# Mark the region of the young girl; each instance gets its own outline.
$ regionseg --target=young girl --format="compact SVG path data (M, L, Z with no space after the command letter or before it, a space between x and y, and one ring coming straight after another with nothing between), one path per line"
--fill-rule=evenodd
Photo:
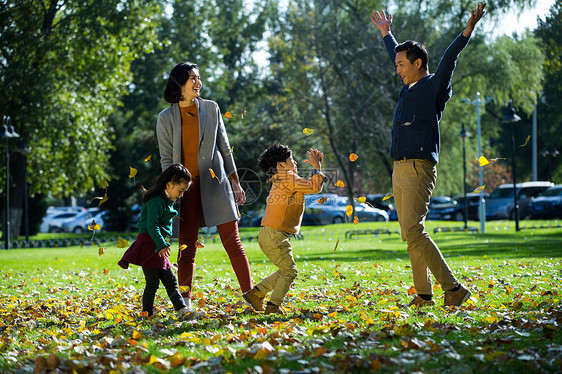
M182 196L191 183L191 176L188 170L181 164L174 164L166 169L156 180L153 186L149 190L143 189L143 206L140 219L137 225L139 233L135 241L124 254L118 264L127 270L129 263L142 266L146 283L142 299L143 309L149 316L153 314L153 307L155 295L161 280L165 287L168 295L180 317L192 311L185 303L179 291L177 280L173 272L171 264L168 258L170 254L170 245L164 238L172 234L172 219L177 216L177 212L173 207L174 201Z

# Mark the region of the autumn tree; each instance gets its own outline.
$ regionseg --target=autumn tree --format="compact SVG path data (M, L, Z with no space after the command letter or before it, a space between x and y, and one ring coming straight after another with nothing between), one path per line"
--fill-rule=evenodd
M157 114L169 105L162 97L168 73L180 61L189 61L198 64L203 83L202 97L217 102L223 114L229 111L233 114L232 118L224 118L237 166L242 175L246 169L255 170L260 147L269 142L259 135L265 129L260 125L269 105L266 96L268 85L255 62L253 55L275 15L274 2L262 2L249 9L243 1L239 0L195 2L186 0L178 0L170 3L164 12L155 19L158 37L162 45L152 52L144 54L134 61L131 69L133 78L127 92L122 98L123 105L114 112L110 119L116 135L112 152L110 173L113 181L109 188L110 198L104 205L110 212L113 228L123 230L129 224L131 216L129 207L140 201L139 187L150 183L161 172L155 131ZM138 169L136 186L129 180L126 172L130 165ZM152 156L149 161L144 161L148 155ZM247 114L242 119L245 110Z
M389 136L397 96L401 85L388 58L379 34L368 18L374 9L382 9L385 5L377 2L357 0L342 3L329 0L295 0L290 2L281 24L281 31L270 38L270 47L272 51L271 71L284 88L283 94L274 96L273 104L277 106L285 124L296 132L304 127L315 128L315 135L303 140L328 151L327 161L338 168L346 185L346 195L355 196L359 192L377 191L384 192L391 190L392 160L388 157ZM442 155L436 193L453 194L462 191L462 167L459 167L462 151L458 137L462 121L474 124L474 108L461 103L461 98L471 98L477 90L494 97L503 105L511 97L525 110L529 109L541 84L540 63L529 65L531 56L539 52L534 61L540 61L541 55L531 37L525 37L515 41L486 39L478 28L466 50L461 54L453 82L453 98L449 103L440 124ZM393 32L399 41L411 39L422 41L428 47L430 72L434 71L445 49L464 28L473 5L470 1L405 1L397 1L389 10L393 15ZM511 6L528 4L528 1L487 1L488 9L497 13ZM351 152L360 156L354 164L347 158ZM524 49L522 57L516 58L518 48Z
M150 19L161 10L154 0L66 1L65 0L5 2L0 3L0 79L3 88L0 92L0 112L11 117L16 130L26 142L31 151L26 160L18 153L12 153L12 170L21 170L27 165L30 194L65 196L92 190L96 184L108 177L108 151L111 147L111 131L106 120L118 104L130 78L129 64L142 53L152 50L155 42L154 24ZM24 180L21 173L15 173L11 196L12 238L18 235L21 222Z
M562 100L562 2L555 1L548 15L544 21L539 19L535 35L541 42L541 48L545 54L544 69L545 75L543 96L537 102L539 138L538 143L538 150L544 148L551 152L554 148L562 152L562 139L560 135L562 131L562 113L559 108ZM552 168L551 172L553 181L557 183L562 183L562 157L558 156L551 164ZM539 156L539 179L547 180L549 172L549 165L547 160Z

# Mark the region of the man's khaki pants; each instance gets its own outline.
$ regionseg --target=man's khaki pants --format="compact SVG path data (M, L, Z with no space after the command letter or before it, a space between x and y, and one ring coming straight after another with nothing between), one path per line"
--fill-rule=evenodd
M418 294L433 295L430 271L441 285L442 289L447 291L454 288L459 284L435 243L425 231L425 219L428 212L429 201L435 186L437 172L436 167L431 161L420 159L409 159L394 162L394 168L392 178L394 196L398 219L401 229L402 240L407 242L407 250L411 263L414 285Z
M270 227L262 226L259 231L258 242L262 251L278 269L278 270L260 282L257 286L262 292L269 292L273 290L269 301L276 305L281 305L286 295L298 273L295 261L294 260L290 240L291 234L276 230Z

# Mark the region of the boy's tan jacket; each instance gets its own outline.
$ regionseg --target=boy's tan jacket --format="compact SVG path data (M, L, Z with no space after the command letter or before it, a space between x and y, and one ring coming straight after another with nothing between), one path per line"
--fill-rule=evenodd
M320 172L315 170L310 178L306 179L298 176L295 172L291 171L280 172L274 175L271 180L272 186L267 201L267 205L261 225L292 234L297 234L299 231L304 211L304 194L311 194L321 192L325 176Z

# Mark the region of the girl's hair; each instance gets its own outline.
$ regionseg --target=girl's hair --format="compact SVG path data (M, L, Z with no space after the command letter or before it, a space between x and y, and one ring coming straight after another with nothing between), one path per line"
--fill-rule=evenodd
M159 194L163 194L169 181L173 184L178 184L185 183L189 184L191 181L191 175L189 171L183 165L179 164L174 164L168 168L157 177L152 187L148 190L142 187L142 200L143 204L149 201L153 197Z
M182 100L182 95L181 90L182 88L188 80L191 72L194 69L198 69L197 65L193 63L187 62L183 62L176 65L171 71L164 92L163 97L167 102L172 104L177 103Z
M291 149L287 146L277 143L275 143L269 147L261 153L258 159L258 165L265 173L269 175L273 175L277 173L277 162L285 162L292 154Z

